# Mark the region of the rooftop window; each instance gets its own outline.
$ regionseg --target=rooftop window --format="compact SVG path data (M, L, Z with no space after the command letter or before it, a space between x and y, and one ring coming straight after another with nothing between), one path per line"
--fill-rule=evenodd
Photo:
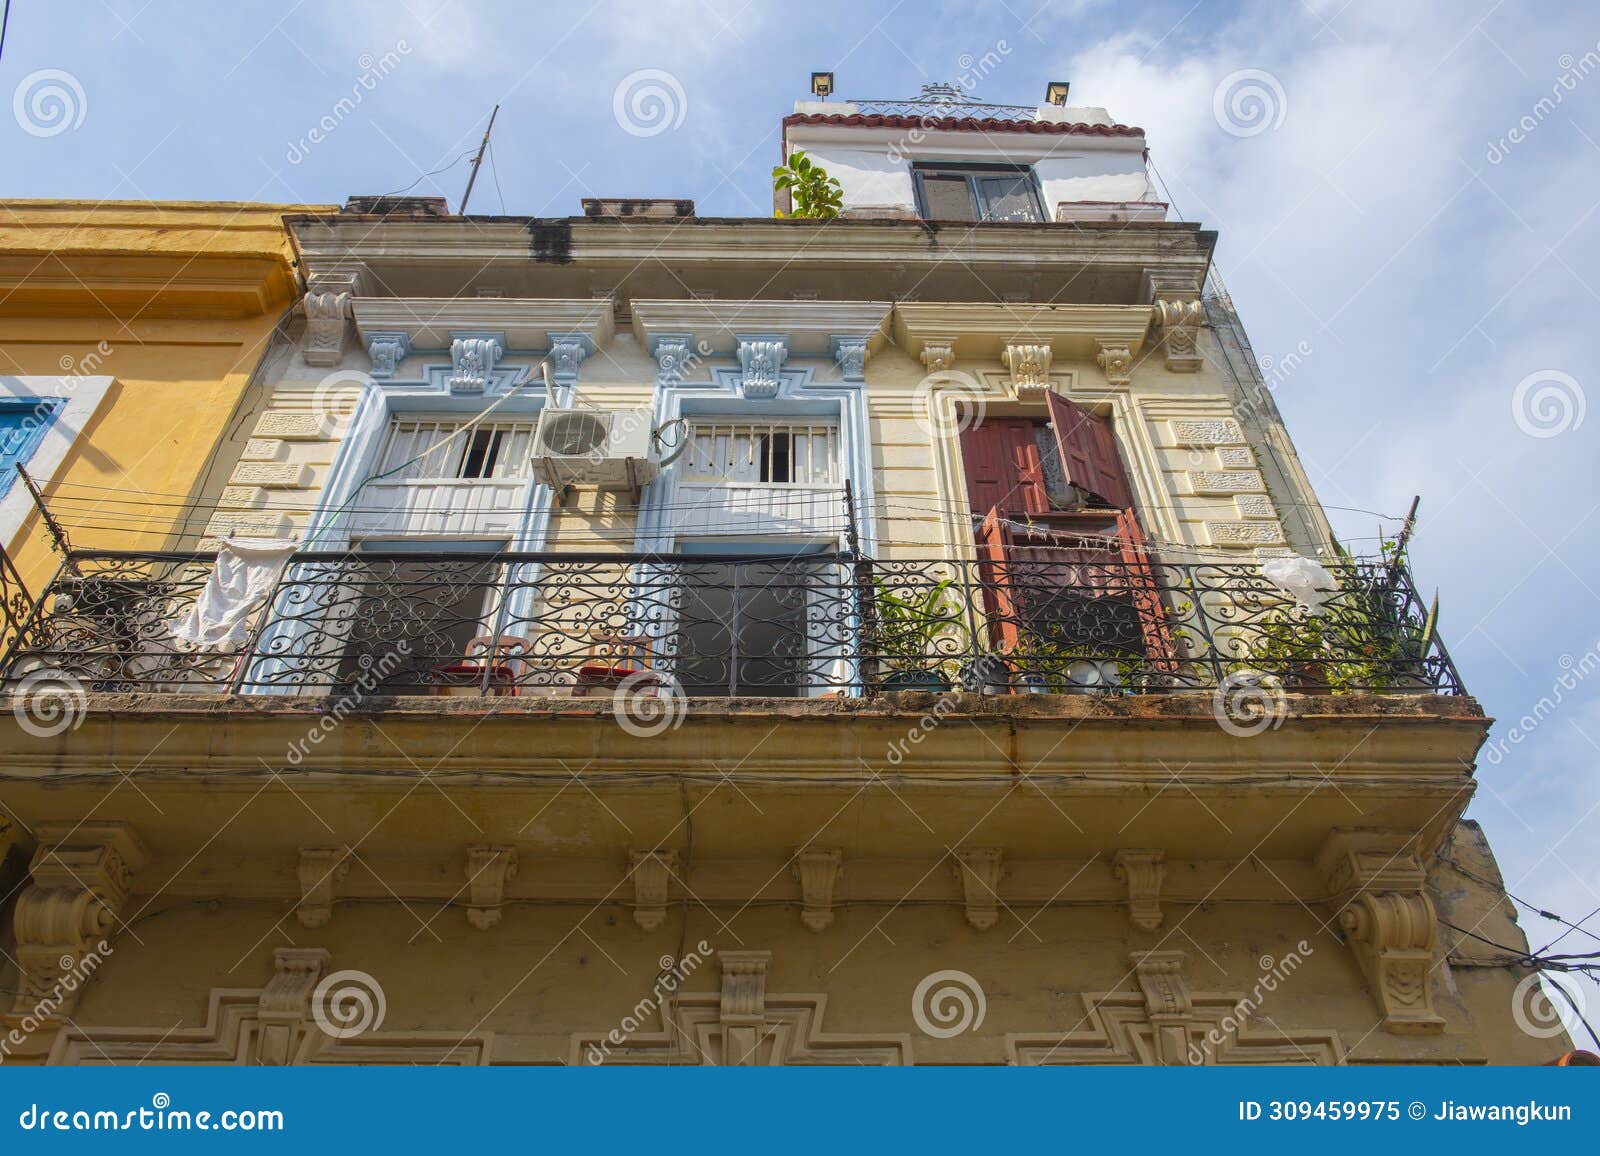
M1034 175L1029 167L1012 165L953 165L938 163L913 166L919 214L923 219L983 222L1006 221L1039 222L1045 219Z

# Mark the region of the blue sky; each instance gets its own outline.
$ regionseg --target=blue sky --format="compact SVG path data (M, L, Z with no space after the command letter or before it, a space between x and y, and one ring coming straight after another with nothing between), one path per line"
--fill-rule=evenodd
M1512 891L1576 920L1600 905L1600 673L1577 675L1600 658L1599 416L1583 413L1600 380L1600 13L1585 3L1116 3L1013 0L953 4L707 0L542 4L434 0L180 4L162 0L14 0L0 80L16 115L0 120L4 196L341 201L348 195L405 189L459 199L471 150L494 103L503 105L474 211L577 214L581 195L689 196L709 215L767 214L781 117L805 91L810 69L834 69L840 96L900 97L995 59L976 91L990 102L1036 103L1047 79L1070 79L1073 99L1147 128L1155 164L1181 214L1221 231L1217 261L1264 361L1299 360L1276 384L1277 401L1325 503L1395 515L1423 494L1414 558L1420 583L1443 590L1443 630L1471 689L1498 718L1504 758L1481 766L1472 815L1485 823ZM627 132L613 108L619 83L649 69L672 104L654 136ZM1253 70L1270 106L1258 133L1225 132L1218 85L1239 70ZM39 71L68 94L65 123L15 95ZM1507 729L1556 688L1562 700L1516 744ZM1371 543L1377 517L1335 509L1341 533ZM1536 948L1561 929L1524 914ZM1596 950L1596 941L1573 932L1559 950ZM316 144L307 135L326 116L335 126Z

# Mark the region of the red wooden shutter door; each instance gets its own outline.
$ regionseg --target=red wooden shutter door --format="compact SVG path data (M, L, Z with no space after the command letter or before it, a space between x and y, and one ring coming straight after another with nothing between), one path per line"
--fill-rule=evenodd
M1067 478L1073 484L1098 496L1117 509L1129 509L1134 505L1131 488L1116 448L1115 439L1109 424L1075 403L1051 391L1047 395L1051 422Z
M1125 509L1117 516L1117 532L1129 592L1140 621L1142 637L1147 656L1158 671L1174 672L1177 668L1176 647L1170 630L1150 554L1136 517L1131 509Z
M982 585L991 647L999 654L1012 653L1019 639L1017 606L1011 590L1008 562L1010 545L1009 536L998 509L994 507L989 510L975 533L979 580Z
M970 508L973 514L980 515L993 508L1001 512L1046 513L1050 508L1032 422L1022 419L991 419L964 430L961 435L962 458Z

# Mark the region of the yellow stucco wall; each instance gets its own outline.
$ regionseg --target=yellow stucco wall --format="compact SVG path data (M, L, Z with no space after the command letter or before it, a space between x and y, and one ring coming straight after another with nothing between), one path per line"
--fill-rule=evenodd
M292 248L281 221L286 213L308 211L301 205L15 201L0 204L0 375L114 378L89 426L83 429L44 492L78 547L159 549L173 544L171 525L182 504L204 491L213 450L236 409L275 326L297 294ZM31 514L6 544L30 588L38 590L58 563L40 520Z

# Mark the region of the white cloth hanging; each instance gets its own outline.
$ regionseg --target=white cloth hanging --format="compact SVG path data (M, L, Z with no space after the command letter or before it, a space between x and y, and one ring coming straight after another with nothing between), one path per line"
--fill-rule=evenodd
M283 539L223 538L212 573L187 613L169 624L172 634L181 641L201 650L231 650L246 642L250 615L272 590L298 543Z
M1299 605L1313 615L1321 614L1327 599L1337 591L1337 582L1331 573L1318 562L1302 556L1269 559L1260 566L1260 572L1266 579L1289 593Z

